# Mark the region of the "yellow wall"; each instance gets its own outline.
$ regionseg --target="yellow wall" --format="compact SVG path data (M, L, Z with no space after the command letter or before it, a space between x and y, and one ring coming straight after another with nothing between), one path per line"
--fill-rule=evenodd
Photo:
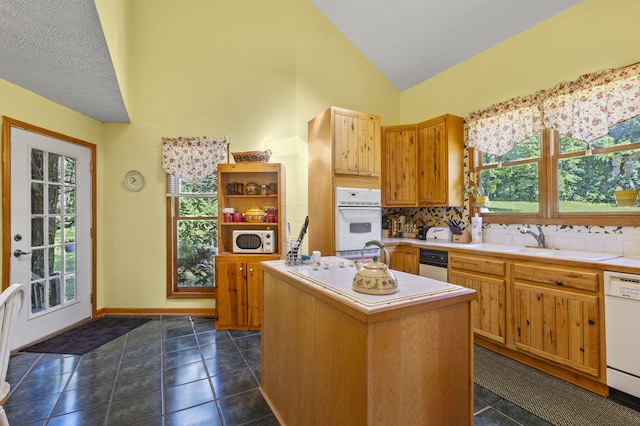
M504 101L516 96L531 94L538 90L551 88L561 81L575 80L582 74L609 68L615 68L640 61L640 26L637 21L640 14L640 2L636 0L584 0L583 2L547 20L406 91L401 94L401 123L413 123L446 113L467 116L470 112L483 109L497 102Z
M130 86L129 81L130 65L130 50L129 52L131 32L133 28L131 24L131 16L132 2L128 0L95 0L96 8L98 12L102 27L123 99L126 107L130 104Z
M269 149L273 151L271 162L283 162L287 168L287 214L293 229L299 229L307 211L306 124L311 118L332 104L398 118L400 93L306 0L273 0L268 2L193 0L182 2L171 0L135 0L131 12L130 101L128 107L132 124L106 124L104 159L108 169L103 190L107 206L104 225L105 279L105 306L117 308L211 308L213 300L166 299L165 200L164 174L161 168L161 137L192 136L230 136L232 152ZM146 186L140 193L130 193L122 184L123 174L130 169L140 170L146 177Z

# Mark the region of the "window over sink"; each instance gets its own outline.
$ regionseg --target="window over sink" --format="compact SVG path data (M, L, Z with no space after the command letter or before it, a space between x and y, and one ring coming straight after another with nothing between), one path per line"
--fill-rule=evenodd
M469 167L479 174L481 191L490 198L489 207L478 207L478 211L486 218L486 222L505 223L524 223L528 222L602 225L637 225L640 211L640 200L617 202L614 193L616 189L636 190L640 188L640 115L610 127L607 135L588 143L562 135L550 129L545 129L521 143L502 156L498 156L471 150L472 163Z

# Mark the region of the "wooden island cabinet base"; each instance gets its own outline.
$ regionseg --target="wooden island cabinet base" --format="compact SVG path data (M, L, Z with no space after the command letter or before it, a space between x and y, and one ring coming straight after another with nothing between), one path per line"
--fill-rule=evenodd
M350 306L320 287L311 285L282 269L269 266L274 262L263 263L263 310L261 392L282 425L471 425L473 421L473 355L470 304L476 293L467 289L368 313Z

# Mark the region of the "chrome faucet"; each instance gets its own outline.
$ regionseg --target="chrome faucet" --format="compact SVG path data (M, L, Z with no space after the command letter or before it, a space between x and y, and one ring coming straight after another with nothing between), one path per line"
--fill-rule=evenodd
M537 241L539 249L540 248L545 248L545 236L543 232L542 228L540 225L536 225L539 232L537 234L530 229L528 225L524 226L526 227L520 229L521 234L528 234L532 236Z

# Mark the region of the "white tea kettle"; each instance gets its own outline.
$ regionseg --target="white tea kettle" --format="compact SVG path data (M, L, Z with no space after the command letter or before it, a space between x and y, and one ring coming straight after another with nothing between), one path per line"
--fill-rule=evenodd
M380 241L373 240L366 243L362 251L362 263L356 261L355 264L357 271L352 284L353 290L362 293L376 295L383 295L392 294L398 291L398 283L396 277L386 264L378 261L378 256L373 256L373 262L364 264L364 252L367 247L373 245L378 246L384 253L386 262L390 260L388 252Z

